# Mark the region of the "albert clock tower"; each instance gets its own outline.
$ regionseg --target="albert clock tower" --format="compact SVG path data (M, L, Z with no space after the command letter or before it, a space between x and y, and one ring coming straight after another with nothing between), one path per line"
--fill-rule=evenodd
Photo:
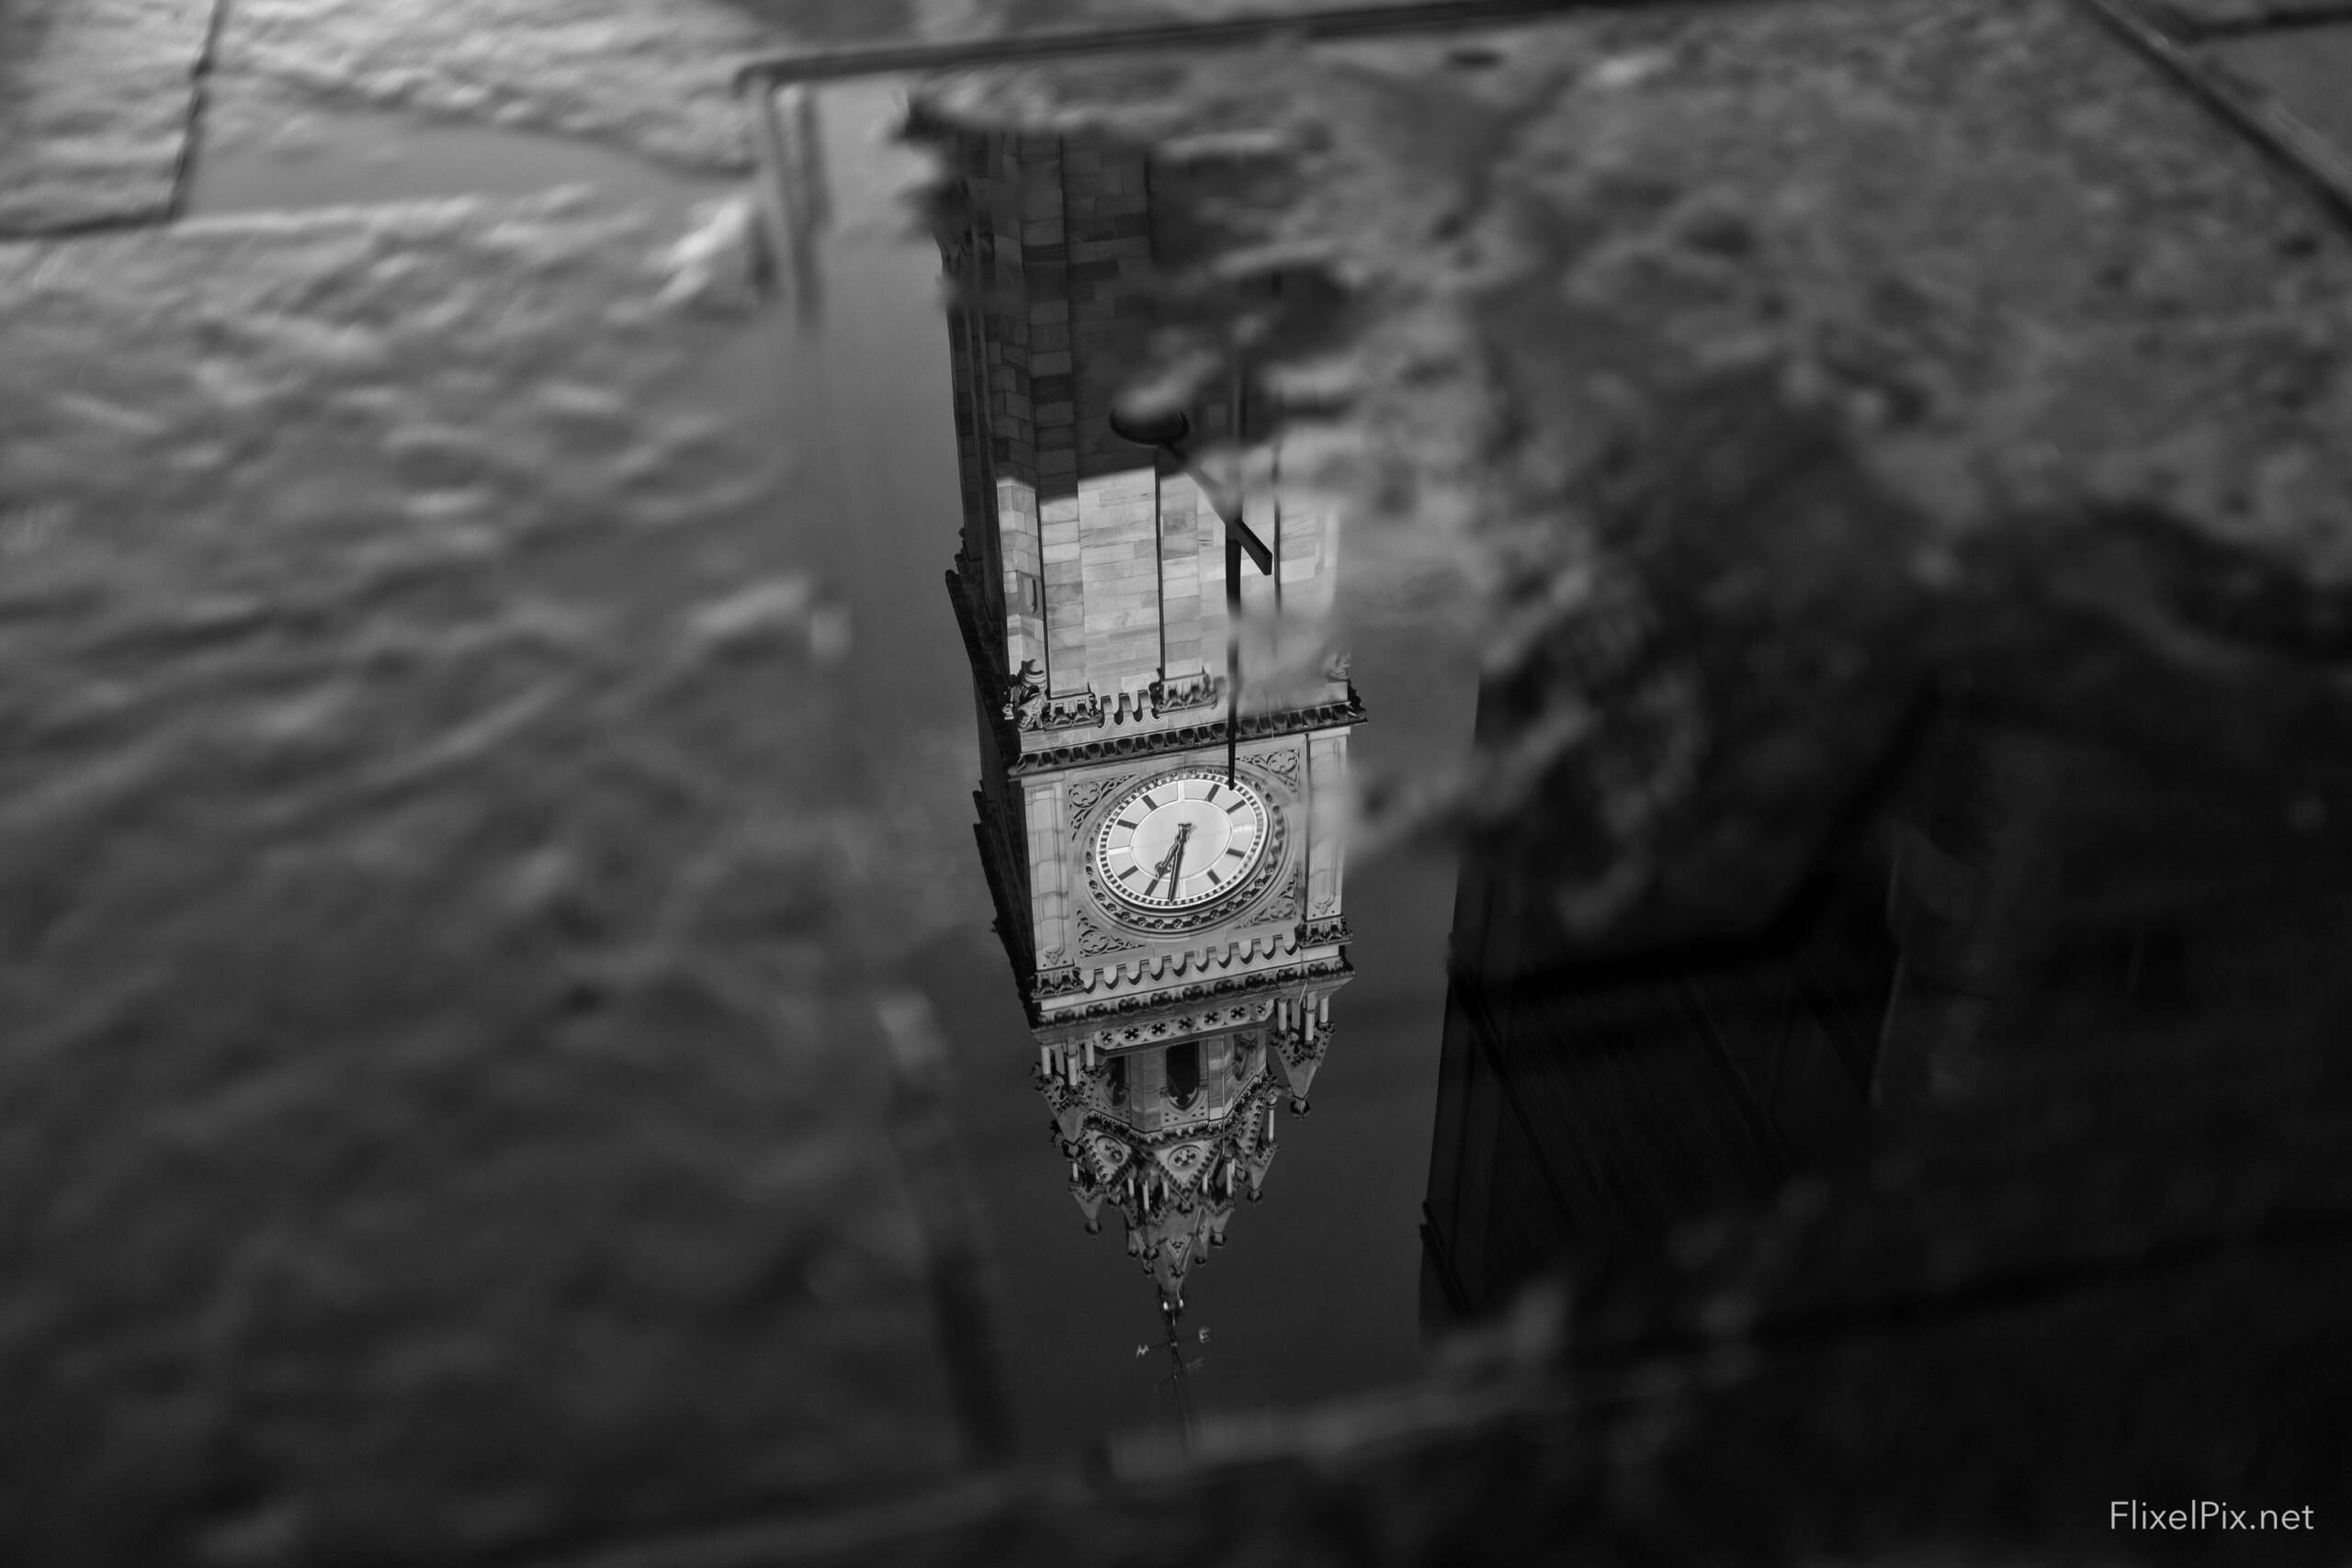
M1211 496L1186 460L1125 441L1111 429L1111 406L1148 347L1154 234L1147 158L1091 141L987 134L928 128L958 187L940 237L954 290L951 327L965 516L961 549L947 581L974 675L982 769L977 835L1002 937L1037 1045L1037 1077L1090 1231L1110 1205L1172 1314L1190 1268L1223 1237L1237 1199L1257 1196L1273 1154L1278 1106L1300 1112L1330 1038L1330 997L1350 976L1342 893L1342 832L1348 733L1365 716L1338 659L1274 692L1237 653L1242 625L1316 623L1330 600L1336 529L1313 512L1285 511L1271 484ZM1193 408L1192 422L1214 445L1207 469L1248 446L1238 390ZM1244 507L1271 572L1236 564L1226 521Z

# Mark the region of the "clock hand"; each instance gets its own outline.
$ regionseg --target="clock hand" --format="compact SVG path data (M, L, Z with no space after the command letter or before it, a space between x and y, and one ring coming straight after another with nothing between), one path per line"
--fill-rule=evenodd
M1146 891L1146 897L1153 897L1163 877L1170 881L1172 897L1180 878L1182 858L1192 826L1189 821L1180 825L1176 838L1169 852L1155 868L1153 877Z

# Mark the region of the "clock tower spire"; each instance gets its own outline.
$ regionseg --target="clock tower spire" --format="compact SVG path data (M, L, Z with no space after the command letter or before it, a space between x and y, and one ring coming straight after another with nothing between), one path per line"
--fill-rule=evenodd
M971 664L982 761L977 834L1008 957L1035 1038L1037 1076L1078 1209L1091 1231L1108 1208L1124 1223L1126 1248L1175 1312L1190 1269L1223 1241L1236 1204L1261 1192L1283 1112L1303 1113L1331 1035L1330 995L1348 980L1341 849L1348 732L1365 714L1338 658L1314 663L1304 680L1264 659L1245 669L1243 630L1315 623L1329 603L1335 562L1334 522L1250 475L1272 457L1249 418L1242 377L1172 422L1205 449L1140 446L1113 428L1112 411L1145 362L1157 295L1150 160L1098 138L1007 135L929 123L921 129L945 163L956 197L942 208L964 514L963 545L947 581Z

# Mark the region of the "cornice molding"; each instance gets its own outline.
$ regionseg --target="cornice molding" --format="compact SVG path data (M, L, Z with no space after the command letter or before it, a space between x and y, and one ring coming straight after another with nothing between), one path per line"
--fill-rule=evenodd
M1135 758L1194 750L1223 742L1227 738L1227 725L1220 718L1207 723L1044 749L1014 756L1007 747L1007 771L1013 775L1030 774L1114 759ZM1343 701L1241 716L1236 731L1242 741L1366 723L1367 714L1360 698L1351 686Z
M1153 1007L1171 1007L1217 997L1238 997L1310 980L1352 976L1353 969L1343 953L1331 958L1262 969L1082 1005L1045 1014L1034 997L1029 1007L1033 1027L1056 1028L1131 1015Z

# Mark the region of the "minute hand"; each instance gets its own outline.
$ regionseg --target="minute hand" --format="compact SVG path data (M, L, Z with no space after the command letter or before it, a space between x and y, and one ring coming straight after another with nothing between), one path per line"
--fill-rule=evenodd
M1170 897L1174 896L1181 875L1182 859L1193 824L1186 822L1180 825L1176 838L1169 852L1155 868L1152 879L1147 889L1146 897L1154 897L1162 878L1170 882Z

